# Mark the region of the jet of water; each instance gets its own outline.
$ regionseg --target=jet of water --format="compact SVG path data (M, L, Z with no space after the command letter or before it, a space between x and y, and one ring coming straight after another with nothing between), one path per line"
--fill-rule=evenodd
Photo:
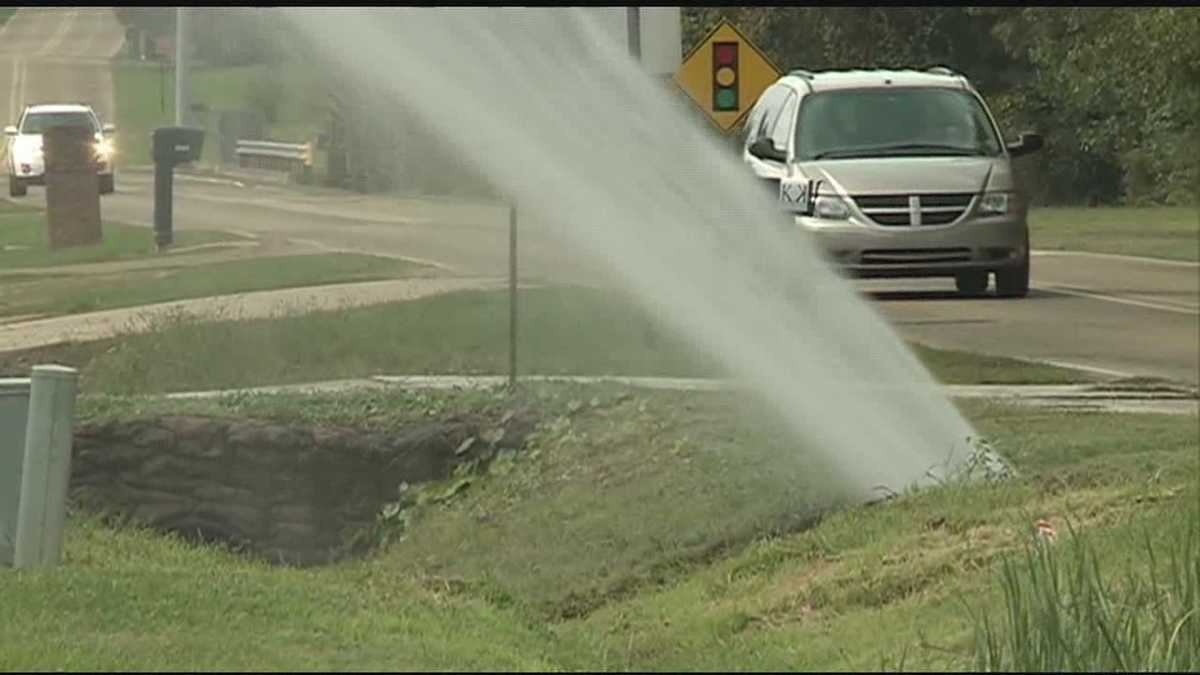
M970 456L973 431L920 362L879 315L830 269L808 234L796 227L747 168L680 109L679 99L646 74L582 9L402 9L294 9L287 15L320 49L322 58L339 65L388 101L414 112L453 152L469 159L485 177L551 233L611 272L639 301L699 349L713 356L787 422L806 451L819 452L837 469L849 498L870 498L880 484L897 491L943 477Z

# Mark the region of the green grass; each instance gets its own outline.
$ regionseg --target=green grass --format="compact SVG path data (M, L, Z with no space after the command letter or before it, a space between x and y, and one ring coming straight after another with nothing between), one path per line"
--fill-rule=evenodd
M1019 481L996 487L936 490L877 509L854 509L833 515L811 531L763 540L745 552L660 591L607 607L589 617L588 626L620 664L649 664L656 669L725 670L754 669L895 669L903 661L911 670L962 669L971 665L973 625L966 610L1003 607L995 563L1027 542L1035 519L1047 516L1060 527L1070 517L1093 536L1107 566L1144 565L1136 535L1149 532L1160 546L1197 522L1180 511L1196 500L1197 445L1194 419L1016 411L988 405L966 406L971 418L1007 452L1024 476ZM1048 461L1042 457L1063 445L1075 449ZM1078 471L1081 460L1093 470Z
M0 26L3 26L12 15L15 14L18 8L14 7L0 7Z
M998 622L985 613L976 622L976 663L979 670L1007 672L1127 672L1132 670L1156 672L1196 672L1200 665L1200 545L1195 540L1200 533L1193 527L1158 553L1147 537L1145 555L1150 563L1148 573L1127 572L1124 578L1106 579L1100 569L1097 553L1087 540L1073 532L1065 552L1050 546L1028 546L1022 558L1004 560L1002 572L1005 606Z
M139 393L283 384L384 374L507 374L508 307L506 292L457 292L409 302L272 319L202 323L181 314L160 320L151 334L126 336L114 350L105 349L85 369L85 387L94 392ZM615 293L577 288L546 288L523 291L520 302L519 367L522 373L550 375L631 375L681 377L719 377L725 371ZM919 347L917 353L941 380L949 383L1012 382L1055 383L1081 380L1082 375L1063 369Z
M0 201L0 269L47 267L133 259L151 256L155 253L154 232L148 228L108 222L103 224L103 242L98 245L50 251L44 212L23 207L3 206L6 202ZM184 231L176 232L175 247L181 247L240 239L231 234L211 231Z
M526 451L493 464L452 498L414 510L401 539L367 560L308 570L277 569L143 530L103 526L90 516L75 514L67 533L64 566L56 570L0 573L0 669L172 670L517 670L962 670L976 666L976 617L1005 613L1004 561L1020 564L1035 519L1048 517L1065 534L1068 519L1088 538L1103 584L1118 586L1129 578L1152 584L1144 536L1162 554L1200 525L1195 477L1200 453L1193 418L1029 410L972 401L962 409L1016 464L1021 477L1002 485L935 489L878 506L841 509L810 528L769 533L771 523L792 518L814 476L793 483L796 451L773 442L748 409L722 394L631 392L611 387L539 387L511 400L501 393L435 394L376 392L314 397L239 397L202 401L84 398L78 410L86 421L185 412L394 429L414 419L487 406L497 411L536 400L549 421ZM1144 626L1154 625L1154 607L1138 609ZM1154 583L1170 589L1162 559ZM781 474L764 473L772 454ZM1163 611L1178 613L1179 599ZM711 464L725 458L723 473Z
M0 199L0 215L21 214L33 213L38 210L26 205L4 199Z
M1160 207L1130 208L1043 208L1030 210L1031 245L1035 249L1070 250L1162 258L1195 262L1200 260L1200 209L1193 207Z
M210 111L248 109L252 107L252 90L270 77L282 81L278 118L267 131L274 138L291 142L306 142L321 128L322 120L308 100L310 96L304 74L291 67L273 69L264 65L219 68L198 66L192 73L192 103L206 105ZM123 166L143 166L151 164L151 134L156 127L174 125L174 69L168 65L161 72L158 64L122 64L115 69L119 159ZM207 128L202 160L211 164L220 160L215 113L210 123L203 115L195 121Z
M239 260L194 266L163 267L139 271L125 271L110 275L65 276L49 278L26 277L15 279L0 278L0 315L53 315L87 312L235 293L318 285L367 281L410 276L428 268L407 262L356 254L329 254L285 256Z

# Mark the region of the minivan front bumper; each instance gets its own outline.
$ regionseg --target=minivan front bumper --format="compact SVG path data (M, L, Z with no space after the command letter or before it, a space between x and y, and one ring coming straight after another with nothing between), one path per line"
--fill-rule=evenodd
M910 226L886 227L862 223L855 220L837 221L799 216L795 218L796 223L814 236L832 263L851 275L863 278L945 277L971 271L994 272L1026 265L1028 258L1028 235L1025 215L1012 214L1004 216L972 217L950 226Z

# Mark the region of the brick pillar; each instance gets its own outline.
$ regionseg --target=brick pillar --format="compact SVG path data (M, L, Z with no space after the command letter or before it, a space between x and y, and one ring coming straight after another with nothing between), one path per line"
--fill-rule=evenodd
M94 245L102 242L100 214L99 182L94 151L95 138L91 128L78 126L48 128L42 137L45 162L48 238L51 250L80 246Z

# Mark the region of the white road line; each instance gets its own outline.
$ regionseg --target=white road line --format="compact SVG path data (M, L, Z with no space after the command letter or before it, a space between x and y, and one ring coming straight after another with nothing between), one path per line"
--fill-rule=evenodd
M1148 257L1075 251L1033 250L1030 255L1037 256L1075 256L1122 260L1169 266L1200 268L1200 262L1182 261Z
M1116 298L1133 302L1140 302L1150 306L1159 305L1185 311L1200 312L1200 304L1191 303L1183 301L1157 298L1150 295L1126 292L1118 294L1111 294L1101 293L1095 289L1084 287L1049 284L1046 289L1069 291L1080 293L1093 293L1100 296Z
M1027 362L1033 364L1042 364L1062 368L1087 372L1092 372L1101 375L1109 376L1117 378L1129 378L1134 377L1134 374L1127 371L1121 371L1080 364L1074 362L1028 357L1009 357L1017 360Z
M67 11L65 16L60 22L55 32L42 46L37 53L40 55L51 53L52 48L57 49L75 21L78 16L79 10L73 9Z
M1200 309L1156 302L1150 302L1128 298L1084 291L1055 285L1044 285L1040 284L1032 287L1046 292L1085 298L1122 304L1163 311L1178 313L1195 316L1200 316Z
M20 59L13 57L10 91L9 123L15 125L17 122L19 89L20 85L21 63Z
M19 115L28 101L27 97L28 89L29 65L26 60L20 60L20 75L19 79L20 83L18 93L18 103L17 114Z
M19 7L16 12L11 16L7 22L0 26L0 45L4 45L7 40L7 38L12 26L23 19L22 11Z
M1151 303L1162 304L1166 306L1176 307L1180 309L1200 312L1200 304L1176 300L1169 300L1157 298L1151 296L1132 293L1124 293L1119 297Z
M69 53L77 57L85 56L90 54L99 35L99 32L96 19L100 18L93 14L94 10L88 9L79 17L83 20L76 23L83 29L83 37L77 35L73 45L68 46Z
M294 238L288 238L287 241L299 244L311 246L329 253L354 254L381 257L432 267L450 273L458 273L457 269L446 264L432 260L392 254L385 254L357 249L330 246L314 240Z

